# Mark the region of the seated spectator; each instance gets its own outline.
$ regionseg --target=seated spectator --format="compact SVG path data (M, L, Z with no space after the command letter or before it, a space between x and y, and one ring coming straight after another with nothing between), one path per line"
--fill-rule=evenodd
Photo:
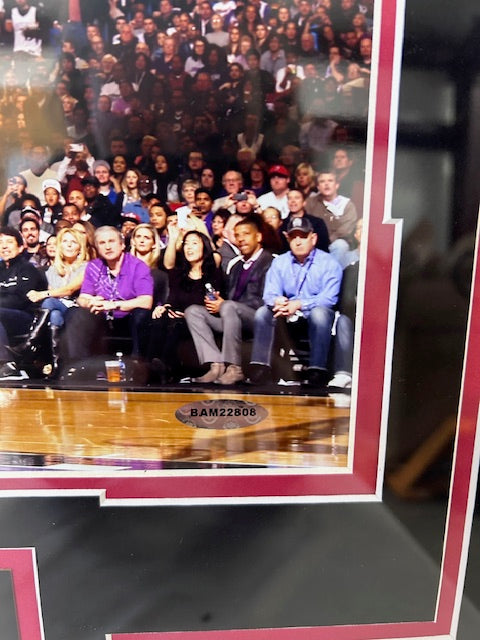
M285 53L281 46L280 36L275 33L271 33L268 38L268 49L260 56L260 69L265 70L275 77L280 70L285 68L287 64Z
M60 221L68 222L70 226L81 220L81 212L78 206L73 202L69 202L62 206L62 216L55 226L56 233L58 233L57 226Z
M0 199L0 216L2 216L5 226L9 225L9 216L12 211L21 211L21 197L26 193L27 181L23 176L17 175L8 179L7 183L7 187Z
M167 229L168 217L174 214L174 213L167 204L154 197L150 202L148 209L150 223L155 230L159 241L160 248L164 249L168 243L169 238Z
M212 239L216 248L219 249L222 245L224 241L223 233L225 225L229 218L231 214L227 209L218 209L215 213L212 222Z
M38 145L31 148L28 158L29 166L27 170L21 172L20 174L25 179L28 186L28 191L40 199L41 204L45 204L42 186L45 179L57 179L56 172L48 167L49 156L47 147L42 145Z
M240 148L247 148L251 150L255 157L259 155L264 141L264 136L260 131L260 120L258 114L254 113L246 113L245 115L244 126L241 132L237 136L237 141Z
M227 171L222 177L222 183L225 195L216 199L213 204L212 210L215 211L221 208L227 208L232 214L235 209L234 204L229 196L239 194L243 188L243 178L240 172L234 171Z
M193 78L197 73L201 69L205 66L206 62L207 43L205 39L201 37L196 37L193 47L193 51L190 56L186 59L184 68L185 72Z
M22 236L25 245L24 256L30 263L37 267L43 267L47 261L44 241L40 241L40 216L39 212L27 206L22 212L22 218L19 226L19 230Z
M41 229L49 234L53 233L55 223L61 218L62 205L60 201L61 197L61 186L58 180L50 180L46 179L43 183L44 198L46 203L40 211L42 219L41 225Z
M327 364L334 313L333 309L337 302L342 278L342 268L329 254L316 249L317 238L309 221L304 218L294 218L289 225L288 232L290 250L275 259L266 276L263 298L265 304L255 313L254 338L251 360L252 367L250 377L252 383L259 384L269 382L272 374L271 370L274 339L276 327L280 320L287 323L283 328L298 322L307 325L310 345L309 365L307 370L308 382L311 386L321 387L327 384L329 377L327 370Z
M119 207L117 203L113 205L108 197L99 193L100 185L99 180L94 176L89 175L82 180L83 192L86 202L85 210L86 214L83 218L89 221L96 227L105 226L117 226L119 223Z
M224 283L222 271L216 264L211 243L208 237L196 231L190 231L185 234L178 254L175 248L180 237L180 229L172 222L169 226L170 241L164 256L164 263L169 278L169 295L166 305L154 308L149 352L152 359L157 361L157 366L162 368L164 375L181 377L178 367L178 358L177 349L180 341L191 337L185 321L185 310L192 305L203 305L206 291L206 285L210 284L215 291L224 292Z
M324 221L328 230L330 244L329 250L344 268L349 262L349 251L357 218L357 213L354 203L348 198L338 194L339 185L333 172L320 172L317 179L318 195L312 195L306 200L305 207L307 213Z
M148 213L142 205L142 200L139 188L139 184L141 176L140 172L134 168L129 168L126 172L122 184L123 198L121 206L122 212L131 212L137 214L140 218L142 222L149 222Z
M41 309L34 327L30 331L26 341L13 350L23 359L31 357L40 349L43 336L43 330L48 328L52 358L52 363L49 369L49 377L57 377L59 372L60 346L60 330L64 323L67 310L75 305L77 297L81 287L88 258L85 239L79 232L73 229L63 229L58 233L56 255L53 263L46 272L48 288L40 290L35 288L27 292L27 297L34 303L41 303Z
M28 378L28 373L18 368L15 362L11 360L8 347L12 345L15 337L27 333L30 329L38 305L34 303L26 296L31 289L44 289L48 286L44 270L38 269L23 257L24 246L23 239L19 231L10 227L3 227L0 232L0 360L4 363L0 370L0 378L4 380L20 380Z
M241 256L231 262L228 268L228 293L225 299L217 289L211 294L205 292L203 304L193 304L186 309L185 318L194 342L200 362L210 364L209 371L204 375L193 380L193 382L232 385L245 379L241 364L242 333L246 331L252 333L255 311L261 306L265 275L272 261L272 255L262 247L262 222L250 216L237 223L234 230L235 239L240 251ZM216 345L215 334L223 334L221 351Z
M222 240L221 244L217 245L217 251L221 258L221 267L225 274L229 264L232 259L237 257L241 254L236 242L234 231L236 224L245 218L243 215L235 213L234 214L230 214L224 225L222 232ZM217 213L221 212L223 210L219 210Z
M153 309L166 303L168 295L168 278L165 272L159 269L159 262L161 251L161 245L159 237L154 227L150 224L143 224L136 225L130 236L130 253L144 262L150 269L154 284L153 297Z
M49 267L53 264L56 254L56 250L57 236L52 234L47 239L45 243L45 250L47 261L44 267L45 271L47 271Z
M212 225L211 227L213 216L213 201L210 191L200 187L195 192L195 202L191 213L204 223L208 231L208 233L211 237L212 231Z
M177 52L177 44L174 37L166 37L163 41L162 52L154 56L152 66L157 76L167 76L173 71L173 60Z
M95 233L96 246L99 257L88 263L78 302L79 307L70 309L66 317L66 339L69 357L73 362L88 358L100 344L99 338L107 333L115 335L126 334L132 338L132 356L137 357L145 355L146 349L148 319L153 300L153 280L147 265L132 255L125 253L125 246L123 238L119 230L112 227L100 227Z
M325 223L323 220L307 214L305 210L305 199L301 191L294 189L288 192L287 197L287 201L289 209L289 214L287 218L283 220L280 229L283 247L282 252L288 251L289 247L289 241L287 233L293 219L304 218L308 220L312 227L314 233L317 239L316 244L316 248L323 251L328 252L329 248L329 234Z
M257 198L262 195L266 194L270 189L267 166L265 162L257 159L253 162L249 172L249 179L247 182L249 189L254 193Z
M276 71L275 76L276 85L275 90L277 94L285 94L291 91L297 81L305 78L304 68L298 64L298 52L294 49L291 48L286 50L285 57L286 55L286 62L285 66Z
M216 89L224 84L228 79L228 66L225 53L218 45L211 44L206 55L205 65L201 71L209 75L212 89Z
M358 259L344 269L338 307L339 315L336 323L333 348L333 367L334 377L328 382L328 387L344 389L351 388L352 376L354 332L356 316L357 293L359 266ZM358 244L357 251L360 251L363 224L363 220L359 219L356 224L354 236Z
M120 231L125 241L126 251L130 251L130 241L131 235L136 227L140 224L140 219L135 213L122 213L120 217Z
M268 173L270 181L271 190L258 198L258 203L262 209L266 208L268 206L272 206L280 210L283 219L288 216L288 205L287 200L288 184L291 176L285 166L279 164L271 166Z
M122 185L128 166L126 155L121 153L117 153L113 155L111 164L112 168L111 176L111 180L115 190L118 193L122 191Z
M224 30L224 18L226 14L221 15L217 9L215 14L213 14L210 22L212 27L212 31L206 34L206 39L210 45L214 44L221 48L225 48L229 43L229 33ZM235 6L235 3L230 1L228 4ZM216 3L215 7L216 6L222 3Z
M200 186L207 189L215 196L219 195L220 188L217 182L217 178L214 169L208 165L203 168L200 178Z
M246 66L241 62L240 44L240 40L241 34L239 27L234 24L230 25L228 30L229 38L228 44L226 47L227 60L229 64L236 63L241 64L242 67Z
M112 205L115 205L117 201L117 192L113 185L111 170L109 163L103 160L96 160L93 165L93 174L99 183L98 193L101 195L106 196L110 201Z
M158 154L155 159L154 166L154 171L151 175L153 182L153 191L162 201L175 202L179 202L178 187L174 179L173 173L169 166L169 162L164 154Z
M98 257L97 252L95 246L95 227L88 221L81 220L77 220L71 224L71 228L75 230L79 233L85 238L87 255L88 255L88 260L92 260Z
M294 176L295 180L295 188L302 192L305 199L316 192L316 176L315 171L309 163L301 162L303 163L298 164L295 170Z

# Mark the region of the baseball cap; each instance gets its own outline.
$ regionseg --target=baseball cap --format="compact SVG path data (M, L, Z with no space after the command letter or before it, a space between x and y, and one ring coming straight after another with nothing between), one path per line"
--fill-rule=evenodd
M103 167L110 171L111 169L110 165L107 161L103 160L96 160L93 164L93 171L94 171L99 167Z
M313 232L313 227L310 221L305 217L293 217L289 222L287 228L287 235L290 235L291 233L298 232L303 233L307 235L308 233Z
M29 218L33 219L37 221L41 220L41 215L39 211L31 206L26 206L21 210L21 214L20 215L22 220L26 218Z
M136 214L132 212L122 212L121 217L122 223L128 221L133 222L137 224L139 224L141 221L140 217Z
M55 189L60 195L61 193L61 186L59 181L55 179L47 179L42 182L42 191L44 192L46 189L51 188Z
M271 166L268 171L268 175L271 177L275 175L282 176L280 177L290 178L290 175L288 169L283 165L278 164Z

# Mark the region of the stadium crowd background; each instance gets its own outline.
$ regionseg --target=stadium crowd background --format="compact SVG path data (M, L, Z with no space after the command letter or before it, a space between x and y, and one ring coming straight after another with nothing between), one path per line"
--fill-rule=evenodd
M244 216L255 211L271 222L260 197L272 192L272 177L287 176L287 188L300 190L305 199L317 196L317 175L332 171L338 185L336 192L353 201L358 219L362 214L364 162L372 40L373 0L297 0L278 2L210 2L203 0L133 2L129 0L76 0L33 2L0 0L0 66L4 83L0 103L0 210L3 226L21 226L32 219L40 234L30 241L22 231L32 262L39 268L46 268L54 258L48 256L48 237L79 218L100 226L113 223L128 237L139 222L151 222L157 231L163 250L168 243L168 225L156 222L153 206L164 205L165 219L175 211L198 215L195 189L207 189L214 210L221 209L216 226L206 225L219 249L227 237L223 231L232 212ZM268 248L277 253L288 250L274 234ZM232 201L232 195L247 190L247 202ZM355 248L352 225L346 238L350 249ZM279 206L279 223L290 213ZM108 196L109 206L99 200L100 195Z

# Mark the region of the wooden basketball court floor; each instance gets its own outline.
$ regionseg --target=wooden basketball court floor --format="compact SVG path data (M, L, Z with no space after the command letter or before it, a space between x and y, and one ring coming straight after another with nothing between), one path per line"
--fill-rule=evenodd
M347 461L349 426L349 397L345 395L325 397L309 395L259 395L240 392L140 391L117 388L98 390L71 390L47 388L21 388L17 387L0 387L0 471L65 470L87 471L127 470L189 468L270 467L346 467ZM231 402L232 398L262 409L262 418L255 424L224 425L218 420L212 425L191 426L177 419L179 409L189 404L210 401Z

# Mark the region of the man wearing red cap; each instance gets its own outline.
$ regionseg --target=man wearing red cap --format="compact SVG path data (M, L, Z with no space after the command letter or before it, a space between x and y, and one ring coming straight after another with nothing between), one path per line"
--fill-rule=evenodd
M270 206L277 208L281 213L282 219L285 219L289 213L289 209L287 199L287 194L289 189L288 185L290 179L290 175L287 169L284 165L277 164L270 167L269 172L270 184L272 190L263 195L258 198L258 203L262 210Z

